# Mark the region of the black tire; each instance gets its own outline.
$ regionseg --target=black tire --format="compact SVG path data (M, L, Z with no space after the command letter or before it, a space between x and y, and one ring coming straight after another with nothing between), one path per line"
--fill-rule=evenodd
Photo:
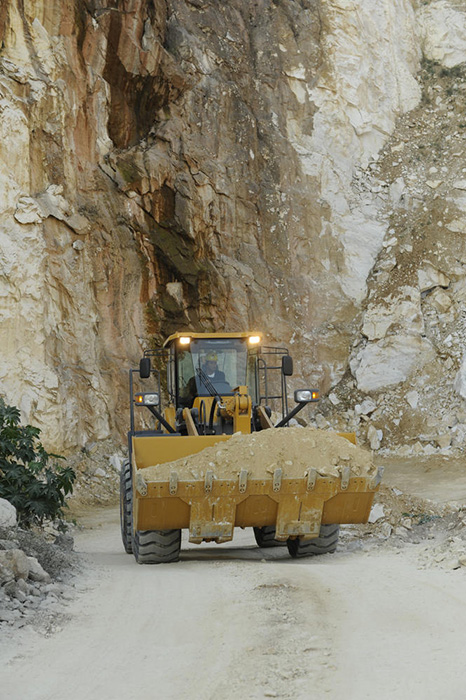
M171 530L135 531L133 539L133 553L138 564L152 564L169 563L178 561L181 547L181 529Z
M286 545L286 541L279 541L275 539L276 528L272 526L266 526L262 527L253 527L254 534L258 547L263 548L282 546Z
M133 552L132 545L132 472L129 460L125 460L122 466L120 477L120 519L122 540L125 550L129 554Z
M338 543L340 526L339 524L329 524L321 526L319 536L310 540L290 539L287 541L287 545L289 553L293 558L298 558L330 553L335 552Z

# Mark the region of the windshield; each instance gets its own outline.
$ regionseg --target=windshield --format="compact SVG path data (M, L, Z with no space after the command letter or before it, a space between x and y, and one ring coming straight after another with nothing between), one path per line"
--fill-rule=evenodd
M178 389L180 397L209 396L214 391L222 395L233 393L233 389L241 385L246 385L247 359L247 348L246 339L239 338L217 339L192 339L188 350L178 350Z

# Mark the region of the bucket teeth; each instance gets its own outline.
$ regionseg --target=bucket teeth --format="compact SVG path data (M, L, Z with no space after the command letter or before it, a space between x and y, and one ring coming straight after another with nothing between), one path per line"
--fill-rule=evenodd
M315 487L317 476L317 470L314 468L310 468L307 474L307 490L313 490Z
M213 480L214 476L214 472L211 470L207 470L205 476L205 484L204 489L206 493L210 493L212 490Z
M148 488L147 490L147 484L140 472L136 472L136 488L139 493L143 496L147 495Z
M174 495L177 493L178 485L178 476L176 471L172 471L170 474L169 483L169 491L170 495Z
M282 475L283 473L281 468L277 468L274 472L273 477L273 491L276 492L280 491L282 482Z
M341 488L342 490L346 490L348 488L350 476L350 467L346 466L341 469Z
M247 487L248 471L249 470L243 469L240 471L239 478L239 492L242 493L246 492Z
M377 470L377 472L372 481L370 486L373 490L374 489L380 484L383 476L384 471L384 467L383 466L379 466Z

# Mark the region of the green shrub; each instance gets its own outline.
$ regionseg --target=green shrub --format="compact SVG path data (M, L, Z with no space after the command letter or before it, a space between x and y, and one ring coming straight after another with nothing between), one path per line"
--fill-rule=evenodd
M35 523L41 524L44 520L52 520L63 517L63 508L65 504L65 497L72 492L76 474L71 468L62 466L57 462L49 463L52 458L59 460L64 458L57 455L47 453L39 440L40 429L29 425L20 425L20 412L16 407L8 406L0 396L0 497L4 498L17 508L18 522L23 526L29 526Z

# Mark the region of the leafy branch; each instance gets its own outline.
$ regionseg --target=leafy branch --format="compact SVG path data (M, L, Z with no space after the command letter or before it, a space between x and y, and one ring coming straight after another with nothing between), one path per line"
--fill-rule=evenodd
M17 508L18 522L25 527L35 523L42 524L44 520L52 520L63 517L66 496L72 493L76 475L72 468L60 465L58 461L50 463L51 459L63 461L63 457L47 452L39 440L41 429L28 425L20 425L20 411L15 407L7 405L0 396L0 497L4 498Z

